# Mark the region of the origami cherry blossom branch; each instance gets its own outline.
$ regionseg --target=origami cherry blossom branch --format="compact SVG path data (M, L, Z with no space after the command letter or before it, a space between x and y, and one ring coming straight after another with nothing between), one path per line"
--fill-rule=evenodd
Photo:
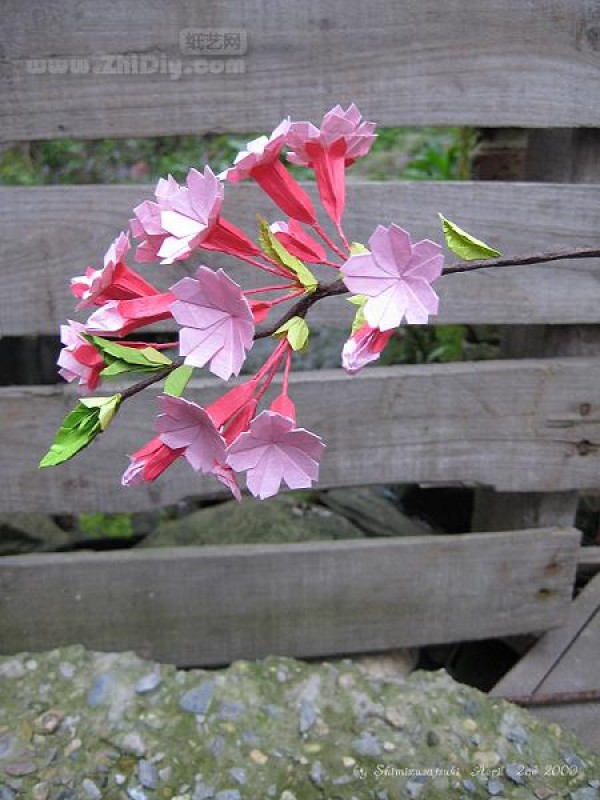
M442 275L472 272L477 270L511 266L519 266L563 260L589 258L600 258L600 248L575 248L575 249L469 262L471 263L458 262L443 268ZM340 280L327 283L320 283L314 293L304 296L273 324L265 328L257 330L254 336L255 340L271 337L283 325L294 317L305 317L310 308L318 302L328 297L343 295L350 292ZM183 359L177 359L171 364L150 377L130 386L121 393L122 400L126 400L156 383L163 381L169 374L184 363ZM248 290L245 294L264 292L266 288ZM166 347L166 345L154 344L155 348ZM177 344L169 343L168 347L173 347Z
M183 185L170 176L157 182L154 199L136 206L129 228L138 242L135 254L138 263L182 264L199 251L223 253L275 278L271 285L243 290L226 271L201 265L163 292L127 264L130 236L123 231L106 251L102 269L89 268L70 282L79 310L94 309L85 323L72 321L61 327L62 350L57 361L63 378L77 382L85 395L113 377L142 373L141 379L111 396L83 397L66 417L40 467L57 465L73 457L108 427L124 401L161 382L154 436L133 453L122 477L124 487L155 480L176 461L183 458L195 471L212 475L240 499L239 475L245 472L247 489L258 498L272 496L284 483L290 488L307 488L316 480L325 446L319 436L298 426L289 383L294 354L301 354L308 345L310 331L305 318L312 305L326 298L349 293L357 314L342 352L342 366L351 376L379 357L400 324L424 324L438 311L439 299L431 284L444 274L570 258L597 257L600 252L592 248L508 258L441 216L446 244L463 261L445 268L441 246L427 239L415 243L399 225L377 226L366 245L351 241L343 229L346 169L368 152L375 138L374 123L365 121L354 104L345 110L338 105L324 116L320 126L286 119L269 135L250 141L231 166L217 177L207 165L202 172L191 168ZM258 243L223 216L224 186L252 179L288 218L270 223L259 217ZM181 397L194 370L206 367L224 382L239 374L255 340L273 338L273 348L260 368L205 407ZM287 161L313 170L321 206L336 233L333 237L322 225L313 201L287 168L281 154L287 146ZM159 345L127 339L130 333L167 319L179 327L177 341ZM315 263L335 271L336 279L319 283L309 267ZM275 323L268 320L278 305L291 303ZM177 347L178 357L166 355ZM279 371L283 380L273 384ZM268 395L277 384L276 396Z

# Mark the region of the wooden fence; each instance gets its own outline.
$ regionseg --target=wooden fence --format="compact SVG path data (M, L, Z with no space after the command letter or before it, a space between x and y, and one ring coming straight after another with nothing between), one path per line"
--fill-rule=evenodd
M216 663L275 652L297 655L324 655L540 630L559 624L569 607L580 535L571 528L577 491L597 488L600 474L600 385L596 327L600 321L600 264L590 259L440 278L441 313L435 321L516 325L506 350L521 355L524 329L528 360L373 369L351 380L335 371L299 374L293 386L301 420L329 442L321 473L323 487L386 482L468 483L482 486L475 515L478 529L514 532L386 541L196 549L173 551L10 557L0 562L0 649L5 653L78 641L103 649L135 648L143 654L183 664ZM529 163L535 166L535 183L447 183L352 182L349 187L346 229L363 242L377 223L399 222L418 236L434 237L438 209L509 254L600 244L600 144L596 134L540 132L544 127L600 126L597 36L600 8L585 0L523 3L519 0L379 0L366 4L319 0L311 3L207 2L79 3L72 14L64 4L6 0L2 30L1 135L4 140L118 137L270 129L285 115L316 120L334 104L356 101L365 116L385 125L457 125L531 128ZM151 187L111 186L49 187L0 189L2 335L50 334L73 309L66 282L101 254ZM204 481L176 466L158 483L135 490L120 489L121 453L134 451L147 434L152 398L128 405L109 433L65 468L37 472L36 465L58 423L76 397L72 386L0 388L0 502L4 511L35 510L49 512L140 509L208 491ZM183 55L188 29L241 31L247 46L228 73L217 57ZM251 186L228 191L228 217L251 228L262 202ZM310 320L345 325L352 313L342 300L319 303ZM219 389L214 380L198 380L189 395L202 403ZM545 166L539 146L551 153L559 135L562 145ZM165 285L182 270L164 268ZM234 277L247 271L228 262Z

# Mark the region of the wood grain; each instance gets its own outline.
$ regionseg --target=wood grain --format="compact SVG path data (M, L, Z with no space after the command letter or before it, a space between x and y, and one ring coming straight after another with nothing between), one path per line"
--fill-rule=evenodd
M563 625L542 637L517 665L491 691L492 696L507 696L513 694L544 694L556 692L598 690L600 683L600 663L598 659L598 642L600 638L600 576L596 576L575 600ZM555 722L567 729L574 731L587 747L600 752L600 729L598 725L598 703L589 703L530 708L530 712L546 720Z
M297 405L299 423L322 436L327 444L319 482L322 487L394 482L477 482L510 491L543 491L595 488L600 470L600 407L597 400L600 359L572 358L373 368L351 380L340 370L299 373L292 383L292 395ZM61 512L143 509L176 501L186 495L201 495L215 491L216 480L201 478L183 463L177 463L154 484L133 489L120 488L120 477L127 463L126 454L134 452L152 436L156 402L152 389L127 402L108 432L67 465L37 471L36 464L47 449L64 415L77 402L75 387L51 387L13 387L0 389L0 497L3 509ZM222 392L222 382L206 380L191 384L186 396L204 405ZM589 403L591 411L582 416L580 408Z
M60 322L74 315L74 301L68 289L69 278L83 272L88 264L99 265L110 242L127 223L133 206L151 194L148 186L71 186L67 187L0 188L0 237L4 243L0 257L0 292L4 298L18 298L18 303L4 302L0 314L0 335L56 333ZM350 184L345 228L352 239L366 242L378 223L387 225L394 221L410 230L415 240L426 237L442 242L437 210L501 249L506 255L600 244L600 186L572 186L499 183L374 183L361 181ZM558 324L600 322L600 260L582 260L446 276L436 283L441 298L439 322ZM232 187L225 200L224 214L250 232L255 231L257 211L278 219L278 213L253 186ZM336 298L317 305L310 317L316 324L347 325L354 311L344 299ZM257 270L248 265L205 252L194 261L225 267L246 287L257 284ZM189 274L190 267L140 267L140 271L161 286L167 286L183 274Z
M90 554L63 554L5 557L0 564L0 649L4 653L47 649L76 642L97 650L135 650L140 656L185 666L221 664L237 658L256 658L272 654L295 656L322 656L472 639L544 629L560 623L569 606L579 532L555 528L512 533L273 545L245 545L222 547L196 547Z
M123 4L107 0L78 2L73 10L58 2L7 0L3 3L1 125L3 138L18 140L66 137L97 138L270 129L285 115L316 120L336 103L357 102L365 114L383 125L575 126L600 124L600 85L597 79L598 47L594 34L600 15L595 4L572 0L524 2L518 0L374 0L367 4L325 0L303 3L252 0L242 3L139 0ZM180 32L187 28L244 30L249 44L240 72L215 74L223 57L200 62L198 74L191 57L181 57ZM53 59L53 71L67 74L37 74L27 60ZM120 66L110 56L125 57L130 67ZM142 59L156 63L144 74ZM180 63L184 74L174 72ZM75 71L68 59L75 58ZM161 60L173 65L162 68Z

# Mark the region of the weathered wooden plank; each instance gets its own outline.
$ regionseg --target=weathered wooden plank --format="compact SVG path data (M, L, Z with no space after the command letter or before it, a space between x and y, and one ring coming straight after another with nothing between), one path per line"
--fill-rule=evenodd
M56 332L59 322L74 314L74 301L68 289L69 279L90 264L100 265L104 252L116 234L127 224L133 206L149 195L149 187L132 186L0 188L0 234L3 244L0 266L0 292L4 298L18 298L18 303L4 303L0 317L0 335ZM415 239L425 237L442 240L436 215L438 209L511 255L555 248L600 244L598 217L600 186L565 186L499 183L372 183L363 181L350 183L345 227L350 238L365 242L377 223L397 222L411 231ZM441 313L434 321L484 323L587 323L600 321L598 294L600 260L582 260L443 277L437 284L441 297ZM263 199L253 186L232 187L226 198L225 214L250 232L255 231L257 210L277 220L279 213ZM349 323L353 309L341 297L316 305L311 319L332 325ZM207 253L196 258L212 266L227 266L234 278L246 286L255 285L258 273L251 266ZM190 269L184 266L148 268L140 267L157 284L166 286Z
M365 113L385 125L592 126L600 124L600 89L597 79L597 41L594 34L600 18L597 5L574 0L523 3L519 0L373 0L369 5L322 0L308 4L287 1L276 6L264 0L240 3L139 0L122 5L106 0L78 3L76 12L58 3L6 0L3 5L2 135L8 139L125 136L256 130L273 126L286 114L317 119L333 104L357 101ZM180 38L192 29L244 31L248 53L228 59L205 52L182 55Z
M569 526L574 522L578 498L577 491L544 493L524 492L499 492L492 488L487 487L478 489L475 494L472 524L472 531L482 532L496 530L499 526L504 530L519 529L524 523L531 527L545 527L550 524Z
M538 695L560 692L597 691L600 685L600 661L598 657L600 646L600 576L596 576L578 597L572 605L565 623L555 630L544 635L510 672L491 691L493 696ZM600 728L598 724L598 703L556 705L530 708L532 713L576 732L585 745L600 752Z
M546 491L596 487L600 470L600 408L596 400L600 360L572 358L373 368L352 379L339 370L298 373L291 385L300 423L323 436L328 446L321 467L321 487L393 482L477 482L510 491ZM152 389L127 402L108 433L71 462L61 467L37 470L36 464L47 448L63 416L74 405L77 394L74 387L7 387L0 390L0 472L3 476L0 494L3 510L77 511L141 509L177 501L183 496L213 492L218 483L197 476L184 463L176 464L154 484L134 489L122 489L118 482L127 462L124 454L134 452L151 437L156 406ZM191 385L185 396L205 405L221 393L223 383L206 379Z
M577 560L578 566L589 569L600 570L600 546L590 546L586 547L582 547L579 552Z
M317 656L370 651L539 630L559 624L568 607L579 532L557 528L500 534L292 544L196 547L90 554L72 554L5 557L0 563L0 648L3 653L45 649L76 642L98 650L135 649L141 656L182 665L219 664L238 658L255 658L275 653L293 656Z
M526 163L521 177L531 181L541 179L566 183L597 183L600 179L600 131L574 129L565 131L529 131ZM574 523L578 500L577 492L568 493L516 495L485 490L476 493L473 520L473 530L516 529L534 524L546 525L549 518L553 524L570 525ZM600 325L571 325L556 327L556 320L548 319L549 324L532 328L529 324L513 326L504 330L502 345L503 356L508 358L574 356L596 355L600 345Z

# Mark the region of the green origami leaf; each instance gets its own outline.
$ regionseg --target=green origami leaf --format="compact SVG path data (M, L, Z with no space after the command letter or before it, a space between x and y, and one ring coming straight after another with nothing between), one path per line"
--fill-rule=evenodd
M364 306L369 298L365 295L355 295L347 299L352 304L358 307L352 324L351 333L353 334L367 322L364 313Z
M452 222L445 218L442 214L438 212L441 222L447 245L450 250L464 260L482 260L499 257L501 253L465 231Z
M310 329L304 319L298 316L294 316L275 331L273 335L280 338L286 336L289 343L293 350L297 352L306 350L310 333Z
M192 366L182 365L170 373L165 382L164 389L165 393L177 397L181 396L194 371Z
M80 403L88 409L97 410L99 420L102 432L106 429L116 414L122 398L119 393L109 397L91 398L80 399Z
M358 255L368 253L370 252L366 246L358 242L352 242L350 249L352 255Z
M107 365L101 372L102 377L113 377L126 372L142 372L155 371L171 364L171 360L161 352L151 347L135 348L124 346L98 336L86 335L85 337L102 355Z
M293 274L308 293L313 293L318 287L318 281L312 273L300 259L290 253L279 241L271 231L267 220L259 216L259 233L258 235L259 243L265 255L274 260Z
M71 458L93 441L96 436L107 428L118 409L121 399L121 395L117 394L110 397L88 398L80 400L76 407L67 415L57 433L54 441L49 450L39 463L40 468L53 466L63 463Z

